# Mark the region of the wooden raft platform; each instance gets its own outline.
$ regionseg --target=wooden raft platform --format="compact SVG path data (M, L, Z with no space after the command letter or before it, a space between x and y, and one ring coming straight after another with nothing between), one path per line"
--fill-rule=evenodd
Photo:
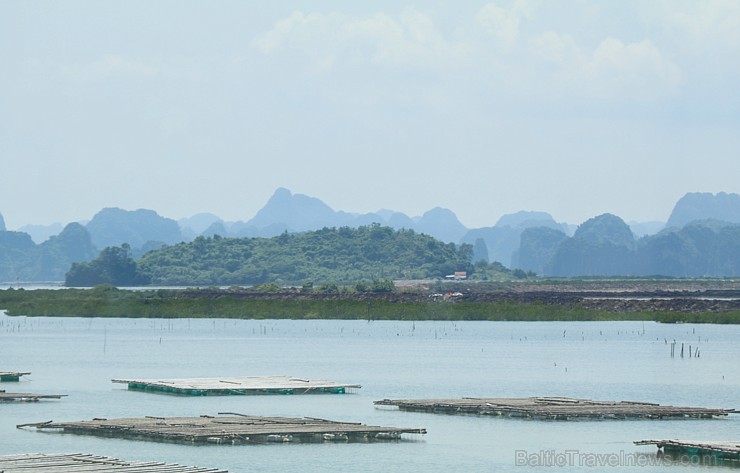
M316 394L320 393L343 394L362 387L358 384L344 384L331 381L307 379L287 376L256 376L250 377L193 378L189 379L145 379L141 380L125 379L113 379L112 382L127 384L129 390L198 396L215 395L251 395L274 394Z
M28 375L32 374L29 372L0 372L0 382L15 382L19 381L21 376Z
M725 461L740 462L740 441L705 441L683 440L642 440L634 442L635 445L655 445L666 454L682 456L685 455L710 456Z
M556 397L531 397L529 398L471 398L449 399L392 400L388 399L373 402L377 405L396 406L401 410L453 414L469 414L527 418L549 420L594 419L646 419L715 418L737 412L733 409L713 409L709 408L664 406L650 403L626 401L601 401Z
M59 399L62 397L66 397L66 395L48 394L20 393L9 393L3 390L0 390L0 403L5 402L17 401L22 402L34 402L38 401L42 399Z
M144 440L199 444L245 444L279 442L368 442L382 440L399 440L402 434L425 434L426 430L422 428L406 428L370 426L359 423L330 421L325 419L309 418L264 417L230 413L220 413L218 417L204 415L199 417L156 417L109 419L98 419L76 422L49 422L18 425L17 428L30 427L46 430L55 430L69 433Z
M109 472L122 473L130 472L145 473L229 473L224 469L183 466L176 464L168 464L160 462L146 462L119 460L115 458L82 454L20 454L22 455L0 456L0 472L7 473L22 473L31 472L54 473L69 473L88 472L105 473Z

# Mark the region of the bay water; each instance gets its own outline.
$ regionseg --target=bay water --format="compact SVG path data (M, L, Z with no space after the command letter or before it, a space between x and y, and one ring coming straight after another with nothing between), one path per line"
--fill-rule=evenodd
M165 319L9 317L0 312L0 371L31 371L18 382L0 385L6 391L67 395L60 400L0 404L0 455L27 453L87 453L136 460L155 460L182 464L225 468L232 472L273 471L511 471L636 471L693 471L704 468L693 464L656 462L656 447L633 445L632 441L644 439L740 440L740 414L712 420L545 421L492 417L410 413L373 405L374 399L561 396L606 400L627 400L691 406L740 408L740 326L614 322L481 322L305 320ZM408 436L402 441L353 444L186 445L84 436L15 428L19 424L123 417L216 415L219 411L268 416L313 417L388 426L426 428L429 434ZM128 391L126 385L111 383L112 378L158 378L285 375L363 385L353 394L191 397ZM671 358L671 342L678 347Z

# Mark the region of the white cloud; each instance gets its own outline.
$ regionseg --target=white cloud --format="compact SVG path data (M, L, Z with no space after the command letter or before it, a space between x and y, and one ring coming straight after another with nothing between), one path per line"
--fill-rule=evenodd
M683 83L683 69L650 38L627 40L616 37L604 37L588 43L580 36L552 29L552 21L542 21L545 11L534 1L516 0L506 8L493 3L485 5L472 17L452 34L443 34L430 14L410 8L398 14L378 13L363 18L336 13L306 13L298 11L276 22L270 30L253 39L252 46L264 54L289 61L290 67L296 67L296 58L302 58L315 70L323 71L360 66L365 67L386 66L422 69L427 72L446 75L466 87L461 93L474 101L476 96L487 95L581 99L621 100L664 97L677 93ZM412 90L414 86L397 82L398 90ZM476 24L483 27L484 36L474 28ZM436 87L433 94L443 94Z
M718 40L725 46L737 50L740 46L740 2L733 0L705 0L700 2L682 3L670 2L664 5L663 13L669 24L683 30L690 35L692 42L702 45L709 41L714 42Z
M355 64L398 65L402 64L427 65L464 56L466 52L464 45L452 43L442 36L429 16L417 10L409 9L395 16L380 13L364 18L356 18L334 13L329 14L294 12L289 17L279 20L271 30L253 39L252 45L264 54L273 54L289 51L300 51L314 61L315 65L326 68L333 67L337 61Z
M430 17L415 10L408 10L400 15L398 19L394 19L387 15L377 15L367 20L357 20L346 25L345 32L348 38L362 38L366 44L375 44L375 50L373 54L372 61L377 64L400 64L410 60L419 63L432 63L452 57L459 51L439 33Z
M543 89L548 95L606 99L662 97L676 93L682 81L683 75L680 68L670 60L648 39L627 44L616 38L608 37L601 41L593 51L585 51L570 35L549 31L531 39L529 46L530 59L538 75L542 76Z
M616 38L606 38L595 50L585 65L584 74L588 90L593 94L600 97L626 96L636 98L669 95L675 92L680 84L682 75L680 69L673 63L663 56L656 46L649 40L626 44Z
M520 34L520 25L522 18L530 18L534 8L532 4L523 0L516 0L508 10L495 4L488 4L482 7L478 12L476 20L506 48L510 48L518 41Z
M658 8L651 11L654 21L666 29L666 36L677 55L693 68L696 85L728 81L728 85L735 82L740 75L740 2L733 0L706 0L699 2L676 2L660 3Z
M584 59L580 58L582 54L573 37L552 31L548 31L534 37L530 41L529 49L534 58L556 65L569 66L574 60L579 62Z
M278 20L272 29L256 38L252 41L252 45L267 55L285 48L291 47L309 46L305 42L324 35L327 31L334 29L332 25L341 21L341 15L327 15L316 13L304 13L300 11L295 11L289 17Z

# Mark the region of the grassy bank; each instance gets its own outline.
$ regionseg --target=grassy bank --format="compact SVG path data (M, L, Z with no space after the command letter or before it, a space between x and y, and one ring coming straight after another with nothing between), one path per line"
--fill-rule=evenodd
M401 302L378 299L369 300L349 295L333 299L316 300L278 296L271 298L233 297L226 293L218 297L180 297L182 292L174 290L142 291L128 291L109 288L99 288L90 290L76 289L54 290L12 290L0 291L0 308L12 316L109 317L146 318L230 318L253 319L343 319L398 320L467 320L512 321L581 321L604 320L652 320L670 323L684 322L701 323L740 323L740 312L707 313L655 312L608 312L585 309L579 304L567 304L528 303L504 301L488 302Z

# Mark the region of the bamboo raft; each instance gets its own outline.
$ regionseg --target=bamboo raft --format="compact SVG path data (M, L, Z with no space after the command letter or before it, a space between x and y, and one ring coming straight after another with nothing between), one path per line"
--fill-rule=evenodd
M740 462L740 441L736 442L726 441L703 441L681 440L643 440L634 442L635 445L655 445L667 455L680 457L685 456L712 457L722 461Z
M7 381L15 382L19 381L21 376L28 375L32 374L29 372L0 372L0 382L9 382Z
M108 457L83 454L20 454L22 455L0 456L0 472L11 473L39 472L44 473L76 473L80 472L113 473L166 473L229 473L224 469L183 466L176 464L168 464L160 462L149 462L129 461Z
M739 412L734 409L718 409L695 407L683 407L665 406L651 403L627 401L598 401L558 397L531 397L529 398L472 398L450 399L393 400L387 399L373 402L375 405L388 406L397 406L400 410L452 414L469 414L527 418L545 420L608 419L669 419L698 418L707 419Z
M42 430L52 430L67 433L142 440L197 444L247 444L295 442L303 443L330 442L369 442L401 439L402 434L425 434L427 429L372 426L351 422L340 422L309 417L303 418L269 417L253 416L234 413L219 413L219 416L181 417L156 417L109 419L96 418L88 421L70 422L48 422L18 425L17 428L32 427Z
M358 384L343 384L325 380L316 380L285 376L262 376L260 377L232 377L210 378L172 379L145 379L141 380L125 379L113 379L112 382L117 383L127 384L129 390L197 396L218 395L251 395L274 394L316 394L320 393L343 394L362 387Z
M22 402L36 402L42 399L59 399L67 395L47 394L19 393L9 393L3 390L0 390L0 403L5 402L19 401Z

